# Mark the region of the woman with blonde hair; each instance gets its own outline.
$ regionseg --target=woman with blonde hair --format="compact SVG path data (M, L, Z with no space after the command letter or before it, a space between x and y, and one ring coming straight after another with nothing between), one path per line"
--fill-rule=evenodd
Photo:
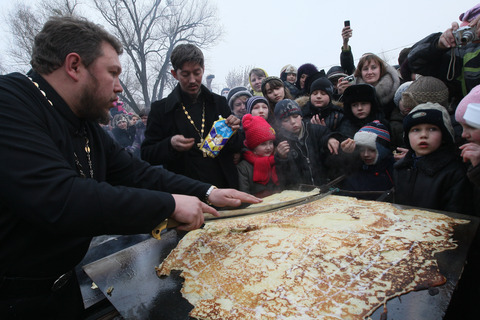
M269 76L268 75L265 70L264 70L260 68L253 68L249 73L249 82L252 89L251 90L251 94L254 96L263 96L261 89L262 81L264 79Z

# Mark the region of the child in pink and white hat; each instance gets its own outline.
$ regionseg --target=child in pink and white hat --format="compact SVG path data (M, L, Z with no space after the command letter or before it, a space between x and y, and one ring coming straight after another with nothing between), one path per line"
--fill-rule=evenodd
M471 182L480 187L480 109L480 84L471 90L460 102L456 109L455 116L456 120L460 123L463 129L462 138L466 139L468 142L460 147L464 163L469 161L472 165L469 169L467 174Z

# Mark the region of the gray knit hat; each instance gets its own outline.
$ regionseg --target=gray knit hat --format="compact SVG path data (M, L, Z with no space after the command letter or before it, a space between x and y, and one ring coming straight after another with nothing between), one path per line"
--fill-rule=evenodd
M399 86L395 93L394 98L393 100L396 106L399 106L399 103L402 97L402 95L409 87L413 82L412 81L408 81Z
M247 96L248 98L252 97L252 95L248 90L246 87L240 86L239 87L235 87L230 90L227 97L228 104L231 110L233 111L233 104L235 100L239 97L243 96Z
M408 109L412 109L418 105L429 102L433 103L437 103L443 106L443 107L448 108L448 102L449 92L447 86L440 80L434 77L428 76L421 76L421 77L411 83L411 84L402 94L402 99L404 108Z
M246 104L247 113L251 113L251 111L254 105L258 103L265 103L269 108L269 104L266 98L262 96L253 96L247 99Z
M294 101L289 99L285 99L278 102L275 107L274 112L276 119L281 121L283 119L292 115L302 115L301 109L298 104Z

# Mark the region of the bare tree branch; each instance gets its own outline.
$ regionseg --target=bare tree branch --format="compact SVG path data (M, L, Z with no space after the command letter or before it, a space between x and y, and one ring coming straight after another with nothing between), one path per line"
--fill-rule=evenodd
M225 80L226 80L227 87L232 88L239 86L243 86L249 88L250 84L249 83L248 75L253 66L246 66L239 70L235 69L229 71L227 75Z
M125 97L132 97L126 101L133 109L137 109L134 100L147 106L153 101L162 98L163 93L171 79L169 72L171 51L179 42L188 42L204 48L209 47L217 41L221 33L215 33L216 19L216 9L209 5L206 0L171 0L163 2L159 0L151 1L119 0L92 0L105 20L113 29L114 34L124 43L124 49L134 71L130 74L135 75L136 81L140 84L138 88L132 85L133 78L131 77L129 83L125 82Z
M121 58L124 71L121 77L121 83L124 89L121 97L125 104L138 113L141 105L149 108L152 101L162 98L165 91L173 88L176 83L169 72L171 51L178 43L192 43L201 48L208 48L214 45L222 35L218 28L217 9L205 0L86 0L82 2L75 0L43 0L35 3L37 7L33 8L26 5L18 5L9 17L9 23L15 42L10 54L16 62L28 65L34 38L41 28L48 17L55 15L79 15L81 6L91 4L95 9L94 13L100 15L96 22L109 27L110 31L123 43L125 53ZM92 19L90 14L87 18Z

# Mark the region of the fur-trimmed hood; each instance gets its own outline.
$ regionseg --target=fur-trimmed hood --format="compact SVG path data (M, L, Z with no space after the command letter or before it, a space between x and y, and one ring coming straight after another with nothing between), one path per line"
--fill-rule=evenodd
M382 77L381 77L379 81L375 86L377 98L381 106L385 105L392 101L396 91L400 85L400 79L398 75L397 70L393 67L387 64L386 65L386 74ZM362 78L358 77L356 80L356 84L366 83Z

